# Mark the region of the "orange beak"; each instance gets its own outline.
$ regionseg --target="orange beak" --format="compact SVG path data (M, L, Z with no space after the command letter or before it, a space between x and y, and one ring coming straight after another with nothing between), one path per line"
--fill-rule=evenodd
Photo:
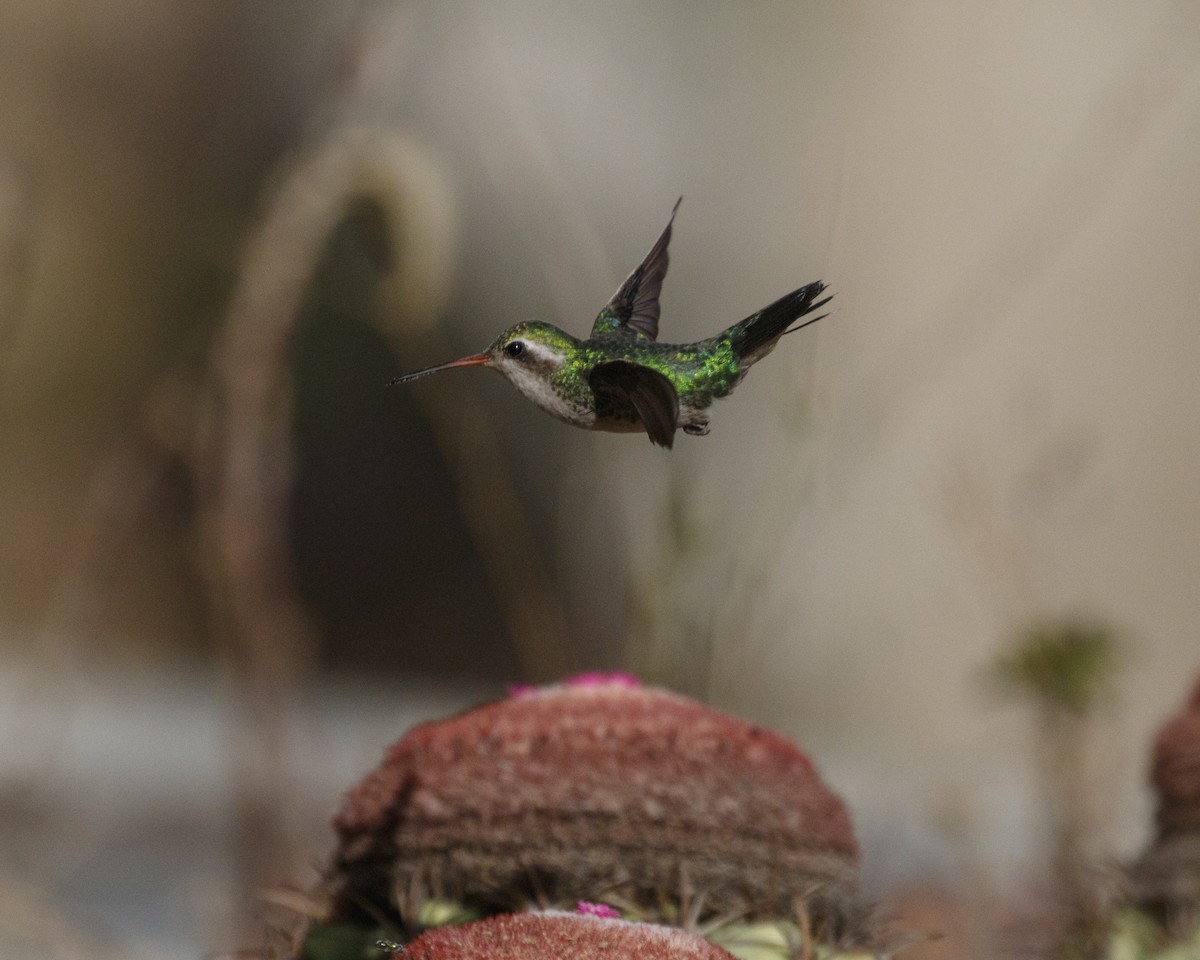
M487 354L481 353L479 354L471 355L449 362L429 367L400 376L390 381L389 385L405 383L418 378L444 370L461 367L472 367L485 365L490 361Z

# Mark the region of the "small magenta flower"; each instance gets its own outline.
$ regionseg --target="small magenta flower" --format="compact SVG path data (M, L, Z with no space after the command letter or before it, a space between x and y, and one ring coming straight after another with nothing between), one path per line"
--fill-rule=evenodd
M641 681L633 675L626 672L612 672L590 671L568 676L558 683L545 686L539 686L527 684L512 684L507 689L508 697L518 699L565 688L581 688L612 687L628 689L635 689L641 687Z
M606 672L592 671L574 675L565 679L563 685L569 687L579 687L614 686L628 688L637 688L641 686L640 680L631 674L624 672Z
M619 911L609 905L602 903L591 902L580 900L577 904L575 913L579 914L604 918L615 919L620 917Z

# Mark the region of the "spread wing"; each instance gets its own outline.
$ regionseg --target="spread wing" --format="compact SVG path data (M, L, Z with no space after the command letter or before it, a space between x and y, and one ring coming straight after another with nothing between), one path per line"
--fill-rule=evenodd
M678 425L679 405L676 391L666 376L649 368L624 360L616 360L597 363L588 377L599 404L608 403L620 411L633 413L642 423L651 441L668 448L672 446L675 431Z
M669 263L668 247L674 218L682 199L680 197L673 208L670 219L657 241L643 260L625 280L609 302L599 313L592 329L592 336L610 333L620 333L632 336L640 336L653 340L657 338L660 312L659 297Z

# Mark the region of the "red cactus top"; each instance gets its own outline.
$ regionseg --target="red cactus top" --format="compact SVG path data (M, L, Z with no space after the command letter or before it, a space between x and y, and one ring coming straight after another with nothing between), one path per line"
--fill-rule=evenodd
M1200 677L1197 682L1187 706L1161 729L1156 739L1151 774L1151 779L1160 799L1159 822L1164 829L1200 829Z
M573 810L616 822L631 816L686 829L772 838L857 861L858 849L848 813L842 801L823 784L809 758L785 737L672 693L619 682L539 688L413 729L390 749L383 764L350 793L335 822L344 844L397 823L417 821L428 827L463 820L497 823L528 816L530 810Z
M405 960L561 960L566 957L576 960L600 960L606 958L625 960L732 960L727 952L699 937L677 929L649 924L554 912L504 915L458 927L441 927L427 932L408 945L400 956Z

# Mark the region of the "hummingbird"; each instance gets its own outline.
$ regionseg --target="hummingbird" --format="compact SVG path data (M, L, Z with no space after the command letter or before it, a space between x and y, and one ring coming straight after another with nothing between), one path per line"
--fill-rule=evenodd
M810 282L710 338L687 344L657 343L661 288L669 265L668 247L680 197L657 241L596 317L589 338L581 340L549 323L525 320L505 330L484 351L396 377L390 384L404 383L451 368L486 366L499 370L527 399L555 418L580 428L617 432L645 432L652 443L671 448L678 428L690 435L705 436L710 430L709 408L715 400L727 396L743 380L750 367L773 350L781 336L822 319L825 314L798 324L798 320L828 303L831 297L818 299L827 287L820 281Z

